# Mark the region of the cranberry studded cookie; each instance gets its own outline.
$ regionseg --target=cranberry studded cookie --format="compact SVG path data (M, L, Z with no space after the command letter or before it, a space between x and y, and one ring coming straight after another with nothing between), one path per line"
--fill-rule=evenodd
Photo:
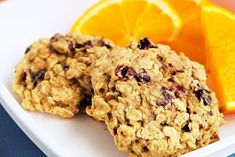
M38 111L45 112L61 116L63 118L72 118L79 110L80 104L83 105L89 103L87 99L92 91L90 79L90 70L89 66L95 59L108 52L114 46L110 42L99 37L92 37L84 35L70 34L64 36L57 34L50 39L40 39L27 48L24 58L20 61L16 67L15 81L13 85L13 90L19 98L21 104L25 109L33 111L37 110Z
M94 95L92 98L92 106L86 108L86 112L93 117L98 120L104 121L113 137L118 149L124 151L129 152L131 156L155 157L168 156L177 156L201 147L218 140L217 129L223 123L223 119L218 107L218 102L213 91L208 88L206 84L206 74L203 66L190 60L182 54L178 55L167 46L151 44L146 38L137 43L133 43L129 48L114 48L111 53L107 54L95 61L91 73Z

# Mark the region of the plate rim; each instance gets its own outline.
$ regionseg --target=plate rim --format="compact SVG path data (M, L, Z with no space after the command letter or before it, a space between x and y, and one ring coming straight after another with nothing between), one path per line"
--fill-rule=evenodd
M20 128L32 141L34 143L48 156L52 157L65 156L71 157L74 155L68 154L64 154L65 151L58 151L60 150L55 148L53 144L48 145L45 139L48 139L48 137L45 138L39 137L43 135L36 133L40 132L41 128L37 127L30 118L31 117L18 109L22 108L13 95L5 86L0 80L0 102L4 108L14 121ZM208 156L213 153L215 153L221 151L227 147L231 145L235 145L235 134L234 134L209 145L193 151L182 155L182 157L191 157L196 156L201 153L204 156ZM223 155L229 155L235 152L225 152L227 153ZM7 104L10 104L18 106L14 108ZM210 150L206 150L209 146ZM49 142L53 143L53 140Z
M28 115L23 112L19 112L21 111L16 108L11 107L8 104L16 105L20 107L19 104L15 98L4 85L1 81L0 84L0 101L3 107L14 121L20 128L33 142L35 144L48 156L56 156L60 155L53 150L55 149L51 146L53 145L48 145L44 139L48 139L46 138L40 138L40 134L36 133L39 131L37 131L38 129L42 130L40 128L36 126L32 120L31 120L29 115Z

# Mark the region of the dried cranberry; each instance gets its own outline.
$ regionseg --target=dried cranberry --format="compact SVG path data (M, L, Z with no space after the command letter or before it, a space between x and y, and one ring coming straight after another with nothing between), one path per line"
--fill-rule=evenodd
M75 48L79 48L77 49L82 48L88 48L92 47L92 42L89 40L83 43L77 43L75 44Z
M162 98L160 102L161 104L161 105L165 106L171 102L174 97L174 96L171 95L169 90L165 87L162 87L161 92L163 96L163 100Z
M112 46L102 39L101 40L100 39L98 43L100 46L104 46L108 49L112 49Z
M99 91L100 93L104 93L105 91L105 89L104 88L100 88Z
M174 97L168 92L169 90L167 88L163 87L162 90L162 94L164 97L165 98L169 100L173 99Z
M45 68L43 69L42 69L35 73L30 69L29 72L33 82L34 87L36 87L38 83L44 79L45 74L47 71L47 69Z
M190 114L191 112L190 108L188 107L186 107L186 113Z
M151 79L149 75L147 73L145 69L141 69L141 72L136 75L135 78L137 81L138 82L143 83L147 83L151 81Z
M66 41L68 45L68 47L70 51L74 51L75 47L75 43L74 45L73 41L66 39Z
M149 150L147 146L144 146L143 148L143 152L148 152Z
M167 65L171 68L175 68L174 67L172 63L170 63Z
M34 79L35 76L33 75L35 75L33 71L30 69L29 68L29 73L31 78Z
M176 75L178 73L183 73L185 71L183 70L179 70L175 69L172 73L172 75Z
M181 85L177 85L179 86L173 87L173 90L175 94L175 96L179 98L179 97L183 97L185 94L185 88Z
M160 99L159 102L159 104L164 107L168 105L170 102L168 99L162 98L164 99Z
M86 51L87 53L87 49L92 47L92 42L89 40L83 43L76 43L75 48L81 49L79 50L85 53Z
M117 135L117 128L114 128L113 130L113 134L116 135Z
M115 70L115 75L121 79L121 80L126 81L134 78L136 75L137 74L134 68L124 65L122 65L118 66Z
M92 104L92 98L91 94L85 94L84 98L83 98L80 103L80 107L83 111L86 107L87 106L88 106Z
M162 62L163 61L163 57L159 55L157 55L157 58L159 62Z
M188 123L185 125L184 126L182 129L184 132L190 132L189 124Z
M59 65L60 63L64 71L66 71L70 68L68 67L70 66L66 65L65 61L61 61L63 62L58 62Z
M199 89L195 91L195 94L199 101L202 100L203 100L204 105L206 105L211 104L212 100L211 96L210 95L211 92L205 89Z
M83 45L87 48L93 47L92 46L92 42L89 40L83 43Z
M26 72L23 72L22 77L21 75L21 80L24 81L26 80L26 76L27 76Z
M165 121L164 121L159 124L163 127L168 126L167 122Z
M158 47L154 45L147 39L149 38L144 38L140 40L138 46L139 49L147 49L152 48L156 48Z
M177 70L174 70L178 73L184 73L184 70L175 69Z
M25 51L25 55L26 54L31 50L32 46L31 45L27 47Z
M213 114L213 112L211 110L207 112L211 117Z
M171 77L166 80L170 82L176 82L173 80L175 79Z
M84 47L84 45L80 43L76 43L75 46L75 48L79 48L77 49L82 48Z

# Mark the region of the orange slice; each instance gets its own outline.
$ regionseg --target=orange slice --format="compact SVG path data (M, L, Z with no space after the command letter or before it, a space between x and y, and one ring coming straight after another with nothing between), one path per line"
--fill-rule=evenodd
M86 11L77 21L74 25L71 30L73 32L77 32L87 34L103 36L112 40L117 44L123 46L128 45L130 41L136 40L136 41L144 37L147 37L156 42L173 40L178 34L181 28L181 21L177 14L172 7L165 2L161 0L101 0L96 4Z
M183 27L180 34L178 38L172 42L168 43L174 50L183 52L191 59L199 62L203 64L207 63L206 62L205 53L204 39L202 30L201 19L201 6L203 1L206 1L204 0L163 0L165 1L172 5L173 7L177 12L182 20L183 24Z
M235 111L235 30L234 32L235 24L235 14L232 13L220 7L206 3L203 5L202 12L203 26L204 30L206 45L207 53L207 57L209 61L209 69L211 73L216 92L221 104L224 111L227 112Z

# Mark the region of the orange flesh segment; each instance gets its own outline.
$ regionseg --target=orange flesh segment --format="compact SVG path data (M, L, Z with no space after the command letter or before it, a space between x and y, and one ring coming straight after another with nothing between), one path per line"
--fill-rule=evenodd
M217 95L220 101L221 106L224 112L230 112L235 111L235 56L235 32L233 31L235 27L235 15L217 6L204 4L202 12L204 31L206 42L207 53L207 57L209 61L209 67L213 80L213 84Z
M136 32L135 39L139 40L140 39L146 37L150 38L151 40L155 42L164 41L170 39L172 34L172 30L174 30L174 26L170 18L165 14L156 6L152 4L149 4L146 9L142 16L138 22L136 28ZM159 19L161 20L158 21L158 18ZM157 35L152 35L155 34ZM156 18L157 15L157 19Z
M201 5L204 0L179 0L181 1L173 0L164 0L167 2L176 10L182 20L183 24L183 27L181 32L178 38L172 42L168 43L172 48L173 49L179 52L184 52L189 58L198 62L205 65L206 63L205 47L204 43L204 39L202 30L201 19Z
M235 112L235 33L231 31L235 28L235 16L227 11L210 3L205 0L160 0L138 0L102 0L86 12L76 23L71 30L73 32L78 32L87 34L103 36L109 38L119 45L124 46L128 45L130 41L136 41L144 37L148 37L156 43L160 42L168 44L175 50L179 52L184 52L189 58L205 65L211 73L210 74L213 85L220 102L222 108L224 112ZM164 4L159 6L162 2ZM183 27L181 28L182 23Z
M110 1L106 0L102 0L82 15L79 19L74 25L71 30L73 32L77 32L86 34L102 36L110 39L114 41L117 45L124 46L129 45L130 41L137 41L144 37L148 37L155 42L168 41L172 39L177 35L181 28L181 21L180 19L170 5L169 5L163 1L155 0L116 0Z
M141 1L143 0L139 1L139 0L135 2L137 4L133 5L133 1L129 1L129 0L127 1L123 1L121 7L123 16L125 20L126 26L128 30L128 32L127 33L132 36L134 36L135 32L133 31L136 31L132 28L136 28L137 21L137 17L135 16L139 16L140 17L143 13L143 9L148 5L147 1ZM132 12L131 14L129 11L130 9Z

